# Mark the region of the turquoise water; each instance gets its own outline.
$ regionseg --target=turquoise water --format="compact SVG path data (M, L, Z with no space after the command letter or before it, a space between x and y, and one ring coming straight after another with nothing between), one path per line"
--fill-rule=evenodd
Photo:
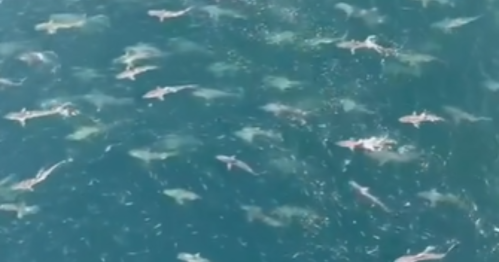
M0 77L26 80L23 86L3 90L0 109L4 114L24 108L35 109L69 100L82 114L73 118L35 119L24 128L12 121L1 121L2 177L13 173L18 180L33 177L38 170L70 157L75 160L57 170L33 192L23 194L13 201L40 206L40 212L17 220L14 213L1 213L0 254L5 261L173 261L179 252L198 253L211 261L391 261L408 252L414 254L433 244L443 252L455 240L461 244L445 259L459 261L487 261L494 255L495 191L495 123L426 125L419 129L401 125L397 120L399 116L426 109L440 114L442 105L450 104L480 115L496 117L495 95L480 87L484 70L493 75L491 54L495 48L494 19L485 6L465 1L457 2L455 8L435 6L424 11L417 2L392 4L370 3L389 17L386 24L371 29L355 19L346 20L332 2L284 1L264 2L220 1L220 6L240 12L245 18L211 17L203 9L209 2L64 2L5 2L0 5L2 42L16 42L18 50L4 55ZM361 39L370 34L378 35L383 45L419 50L428 42L438 47L427 51L442 61L424 65L422 77L401 76L392 77L382 73L383 65L391 60L368 52L352 55L331 45L317 49L303 47L302 40L319 35L342 35L346 32L349 39ZM352 153L333 144L338 140L387 133L406 144L414 144L423 152L421 160L413 163L379 165L358 152ZM112 63L126 48L141 42L151 44L162 50L166 55L153 63L161 69L140 75L136 81L119 81L114 77L123 68ZM34 31L34 26L56 13L86 13L89 17L100 14L106 16L108 23L94 31L62 30L53 36ZM238 94L232 98L208 101L182 93L167 96L165 101L145 101L141 96L154 86L192 84ZM272 227L256 219L252 222L242 209L243 205L260 206L266 213L284 204L311 210L312 215L304 218L285 218L286 227ZM147 147L157 151L170 149L165 140L169 134L192 138L179 155L170 159L148 163L131 157L128 150ZM280 101L313 112L304 126L276 117L258 108L267 103ZM432 208L415 194L432 188L455 194L464 199L471 208L464 210L450 206ZM472 16L483 13L483 18L448 35L432 31L427 25L446 16ZM23 52L51 50L57 54L55 71L29 66L15 58ZM257 126L278 132L283 139L265 139L249 144L236 137L234 132L248 126ZM386 213L357 196L347 184L351 179L367 187L395 212ZM262 175L255 177L238 170L229 171L214 157L219 154L235 154ZM161 23L146 15L147 9L160 8L177 10L191 5L196 7L189 15ZM101 110L79 98L92 91L129 99L124 105L105 105ZM161 193L164 188L186 188L200 195L202 199L180 206ZM375 111L374 115L343 113L334 102L338 97L351 97ZM65 137L79 127L97 123L109 128L85 141L68 141ZM265 87L264 77L282 75L300 82L299 88L283 91ZM272 45L264 38L285 30L296 33L294 41ZM234 64L235 72L218 75L208 67L220 61ZM92 69L101 77L81 79L75 75L75 67ZM191 40L195 48L179 44L179 39ZM361 1L348 4L368 7Z

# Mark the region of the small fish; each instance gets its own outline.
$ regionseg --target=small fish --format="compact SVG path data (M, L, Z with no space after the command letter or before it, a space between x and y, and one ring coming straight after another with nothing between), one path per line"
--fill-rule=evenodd
M184 15L190 11L191 9L192 11L192 7L188 7L188 8L178 11L174 11L162 10L150 10L146 13L150 16L156 17L162 22L166 19L179 17Z
M336 142L337 147L338 146L347 148L353 151L357 148L361 146L361 143L357 140L350 139L348 140L344 140Z
M187 89L193 89L197 87L196 85L181 85L177 86L174 86L158 87L154 89L149 91L145 94L144 93L143 98L149 99L156 98L159 100L163 101L165 95L176 93Z
M253 143L256 137L257 138L264 138L272 140L278 140L278 141L282 140L282 138L281 134L271 130L265 130L258 127L244 127L244 128L238 131L234 132L234 135L249 143Z
M361 195L365 197L373 203L381 208L386 212L390 213L391 211L383 202L373 195L369 193L369 189L368 187L364 187L360 185L356 182L352 180L350 182L349 180L349 185Z
M184 205L187 201L192 201L197 200L202 198L197 194L188 190L180 188L173 188L171 189L167 189L163 190L163 194L170 197L174 199L176 203L180 205Z
M408 255L402 256L396 259L394 262L415 262L422 261L439 260L444 258L458 243L454 243L445 253L432 253L432 251L436 249L435 247L431 246L426 247L423 251L415 255Z
M162 55L163 54L158 51L144 50L141 50L137 51L128 51L123 55L113 60L115 61L112 62L117 63L123 64L125 65L127 70L131 69L140 61L158 57Z
M366 151L365 154L368 157L378 162L380 166L384 165L387 163L409 163L409 162L417 160L420 154L419 153L414 151L415 150L411 150L404 152L398 152L387 150L379 150L377 151Z
M416 195L419 197L425 199L429 202L431 207L435 207L440 203L444 204L444 203L453 205L457 206L457 207L465 210L468 209L468 205L461 200L456 196L452 194L444 194L439 192L435 189L432 189L429 191L420 192Z
M203 257L198 253L193 254L182 252L177 255L177 259L178 259L185 262L209 262L211 261Z
M418 0L416 1L420 1L423 7L423 8L427 8L431 2L433 2L437 3L441 5L445 5L453 7L454 5L454 0Z
M236 157L234 156L217 155L216 158L218 160L227 164L227 169L230 170L231 170L233 166L237 167L245 171L254 175L258 175L249 165L244 162L240 160L236 159Z
M11 112L5 115L4 118L10 120L18 121L23 127L26 125L26 120L30 119L48 116L53 115L60 115L64 117L74 116L80 113L77 110L70 108L70 103L64 103L64 104L45 110L35 110L29 111L24 108L20 111L16 112Z
M23 202L21 203L15 203L17 204L12 203L0 204L0 210L8 211L12 211L16 212L16 215L18 219L22 219L24 216L37 213L41 209L37 206L28 206Z
M347 19L353 16L356 16L359 11L359 8L349 4L341 2L334 4L334 8L345 13Z
M363 41L350 40L337 43L336 46L339 48L345 49L349 49L351 53L351 54L355 54L356 50L359 49L366 49L373 50L378 53L385 56L390 55L396 54L395 50L381 46L376 43L377 37L373 35L370 35Z
M132 81L136 79L136 75L149 71L158 69L160 67L154 66L140 66L138 67L132 68L128 68L124 71L120 73L117 75L116 76L117 79L127 79L132 80Z
M302 110L303 109L293 107L279 103L269 103L265 105L260 107L263 110L271 113L278 117L281 117L289 119L293 121L295 121L303 125L306 124L306 119L309 114L309 112Z
M97 91L94 90L90 92L81 96L78 96L77 99L93 105L94 106L95 106L98 111L102 110L104 107L113 106L122 106L129 105L133 104L133 100L132 98L124 97L116 97Z
M385 136L381 137L376 137L375 136L365 139L360 139L356 140L350 139L337 142L336 145L348 148L353 151L357 148L366 150L367 151L380 151L388 149L392 149L390 148L398 142L389 138Z
M431 24L431 27L442 31L445 33L450 33L457 28L461 27L472 22L473 22L482 17L481 15L477 15L479 16L467 17L447 18L437 22Z
M20 54L17 58L21 61L25 62L29 65L42 64L54 63L58 58L57 54L55 52L51 51L34 51L32 52L27 52Z
M72 22L60 23L50 20L47 22L40 23L36 25L35 26L35 30L40 31L46 31L47 34L51 35L56 34L58 30L62 29L66 29L82 27L86 22L86 20L76 21Z
M152 162L152 161L165 160L173 156L179 155L178 154L178 153L174 151L170 152L158 152L152 151L148 149L142 149L138 148L140 149L133 149L128 152L130 156L141 160L148 164Z
M437 61L443 63L445 62L443 61L438 58L431 55L427 54L412 52L399 52L396 57L396 59L405 64L406 64L411 67L417 67L425 63L429 63L435 61Z
M445 119L436 115L430 113L424 112L418 115L416 112L414 112L410 115L403 116L399 118L399 122L408 124L412 124L414 127L419 128L420 124L423 122L434 122L445 121Z
M381 137L376 137L374 136L366 139L362 139L358 140L358 141L363 149L369 151L380 151L390 149L393 145L397 144L397 142L385 136Z
M353 112L369 114L373 114L376 113L370 110L364 105L360 104L353 100L348 98L343 98L338 101L342 108L344 112Z
M17 87L23 85L23 84L26 79L26 78L21 79L17 81L12 80L7 78L0 78L0 87Z
M459 123L462 121L472 122L485 121L492 121L492 118L488 117L479 116L475 116L458 108L451 106L444 106L442 107L445 112L449 114L455 123Z
M53 173L57 168L63 164L74 161L71 158L60 161L49 168L45 170L44 168L40 169L34 178L32 178L26 179L15 184L11 186L12 191L13 190L26 191L34 191L33 187L47 179L49 175Z

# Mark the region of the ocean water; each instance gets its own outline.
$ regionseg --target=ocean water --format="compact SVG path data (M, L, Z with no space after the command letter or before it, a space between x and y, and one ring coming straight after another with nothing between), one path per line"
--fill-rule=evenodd
M376 7L387 19L381 25L367 26L361 19L349 18L335 8L336 1L233 0L205 1L4 1L0 4L1 64L0 77L14 80L25 79L21 86L5 87L0 96L0 111L5 114L23 109L49 109L67 101L81 113L64 119L58 116L28 120L25 127L7 119L1 120L0 138L3 156L0 160L0 178L11 176L17 182L34 177L39 169L47 168L64 159L71 159L31 191L12 197L13 191L2 187L1 204L23 204L39 207L39 212L18 218L15 212L0 212L0 258L5 262L32 261L176 261L179 253L198 254L212 262L299 261L393 261L404 254L415 254L432 245L440 252L459 242L444 260L465 261L489 261L495 257L497 188L496 94L482 87L483 78L495 76L496 25L493 2L456 1L453 6L433 4L424 9L419 1L380 2L351 1L347 3L366 9ZM421 76L392 75L382 70L394 59L363 50L353 55L332 45L309 46L305 40L317 37L343 37L361 40L370 35L377 35L381 45L431 54L438 59L422 66ZM342 139L387 135L405 144L417 147L420 157L413 162L379 164L360 152L352 152L335 144ZM134 81L115 79L123 67L113 62L126 48L142 43L157 47L164 54L150 63L160 68L140 75ZM492 117L494 121L471 123L428 123L417 129L396 121L400 116L425 110L443 115L441 105L453 105L475 115ZM34 26L60 13L91 16L101 15L94 26L59 31L53 35L34 30ZM225 91L228 97L208 100L181 92L165 96L165 100L146 100L141 96L157 86L171 86L194 83L200 87ZM480 19L448 34L428 28L431 23L449 17L481 15ZM263 111L262 105L279 102L309 112L304 123ZM454 203L432 207L416 194L433 189L458 196L465 208ZM275 132L280 138L256 138L251 144L235 135L238 130L252 126ZM129 155L132 149L149 149L155 152L175 151L179 154L165 160L142 161ZM251 166L259 175L252 175L237 168L230 170L214 157L218 155L234 155ZM179 10L192 6L190 13L161 23L146 13L151 9ZM168 188L184 188L201 198L181 205L161 192ZM357 181L392 210L386 212L354 191L348 181ZM352 98L372 110L374 114L344 112L338 102L342 98ZM19 60L21 53L53 51L49 62L32 65ZM100 128L98 134L78 142L66 138L78 128L90 125ZM273 76L295 80L294 87L281 89L269 87ZM217 16L207 8L217 6L236 13ZM244 211L250 205L263 210L255 215Z

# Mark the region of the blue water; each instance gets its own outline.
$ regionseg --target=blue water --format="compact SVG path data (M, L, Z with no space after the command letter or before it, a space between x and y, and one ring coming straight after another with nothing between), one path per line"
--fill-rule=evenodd
M41 212L21 219L10 213L0 213L0 259L7 262L34 261L127 261L175 261L179 252L199 253L214 262L299 261L391 261L409 251L415 253L432 244L444 251L452 239L461 243L446 259L450 261L490 261L496 241L492 226L497 218L493 175L496 170L495 123L455 127L431 125L418 129L400 125L395 119L416 110L439 110L440 105L451 104L481 115L496 117L496 98L479 87L482 77L481 68L491 68L496 41L492 18L482 3L459 0L455 8L435 7L423 12L417 3L371 3L390 18L387 24L373 30L355 21L346 20L334 11L332 2L299 1L247 4L221 0L223 6L238 10L249 18L211 20L202 11L162 24L144 14L148 9L163 6L160 2L147 4L108 2L4 1L0 6L0 35L3 42L28 41L33 50L51 50L57 53L61 67L55 74L30 68L11 57L4 57L0 76L16 79L28 77L24 86L0 93L0 112L5 113L25 107L35 110L45 99L83 95L93 90L133 99L133 105L99 110L83 103L77 105L84 115L106 122L126 121L107 134L85 142L70 142L63 138L85 120L36 119L24 128L7 120L0 122L0 138L3 155L0 161L0 175L14 174L20 179L31 177L42 167L47 167L67 157L73 157L75 162L63 166L33 192L18 199L41 207ZM445 62L427 65L421 78L388 78L381 74L382 59L372 54L353 56L334 47L303 51L294 45L272 47L262 41L263 31L268 30L294 30L312 35L322 30L349 31L349 38L362 39L368 34L379 34L384 44L403 43L410 49L430 39L442 46L434 55ZM355 155L333 145L336 140L389 130L422 149L429 167L424 169L418 163L380 166L361 155ZM122 54L123 49L139 42L155 44L169 55L158 63L161 70L146 73L133 82L117 81L113 76L120 71L110 62ZM169 133L190 134L202 142L195 150L161 163L144 164L128 155L127 150L153 144ZM44 21L52 13L106 14L111 26L100 33L87 34L63 31L53 36L33 31L34 24ZM257 205L267 210L283 204L311 208L322 218L316 224L295 223L283 228L273 228L257 221L249 222L240 205ZM169 85L194 83L204 87L242 92L243 98L216 101L208 106L189 96L178 96L163 102L143 101L141 95L158 85ZM264 103L279 101L297 102L308 98L318 109L307 127L292 125L258 109ZM431 209L415 194L432 188L455 193L476 204L479 209L464 211L449 207ZM285 141L277 146L253 147L233 137L233 132L251 124L278 130ZM338 96L356 96L378 113L374 116L349 116L333 113L327 102ZM446 16L471 16L485 12L484 18L450 36L432 32L427 25ZM270 74L291 76L304 83L304 88L284 94L262 88L262 78ZM239 172L231 173L213 157L217 154L235 154L265 174L258 178ZM350 179L365 185L396 212L388 215L356 196L347 183ZM201 195L201 200L181 207L159 193L166 187L186 188ZM205 70L209 64L231 59L245 65L245 69L233 76L217 77ZM167 41L177 37L185 38L207 48L209 54L176 54ZM300 167L292 174L281 173L269 164L272 157L293 155ZM70 72L76 66L93 68L105 77L91 82L78 81ZM275 17L279 4L296 7L300 12L288 23ZM188 4L172 1L164 6L176 10ZM344 169L345 158L353 162ZM107 145L116 145L110 151L104 150ZM210 3L193 2L197 7ZM364 1L351 2L364 7Z

